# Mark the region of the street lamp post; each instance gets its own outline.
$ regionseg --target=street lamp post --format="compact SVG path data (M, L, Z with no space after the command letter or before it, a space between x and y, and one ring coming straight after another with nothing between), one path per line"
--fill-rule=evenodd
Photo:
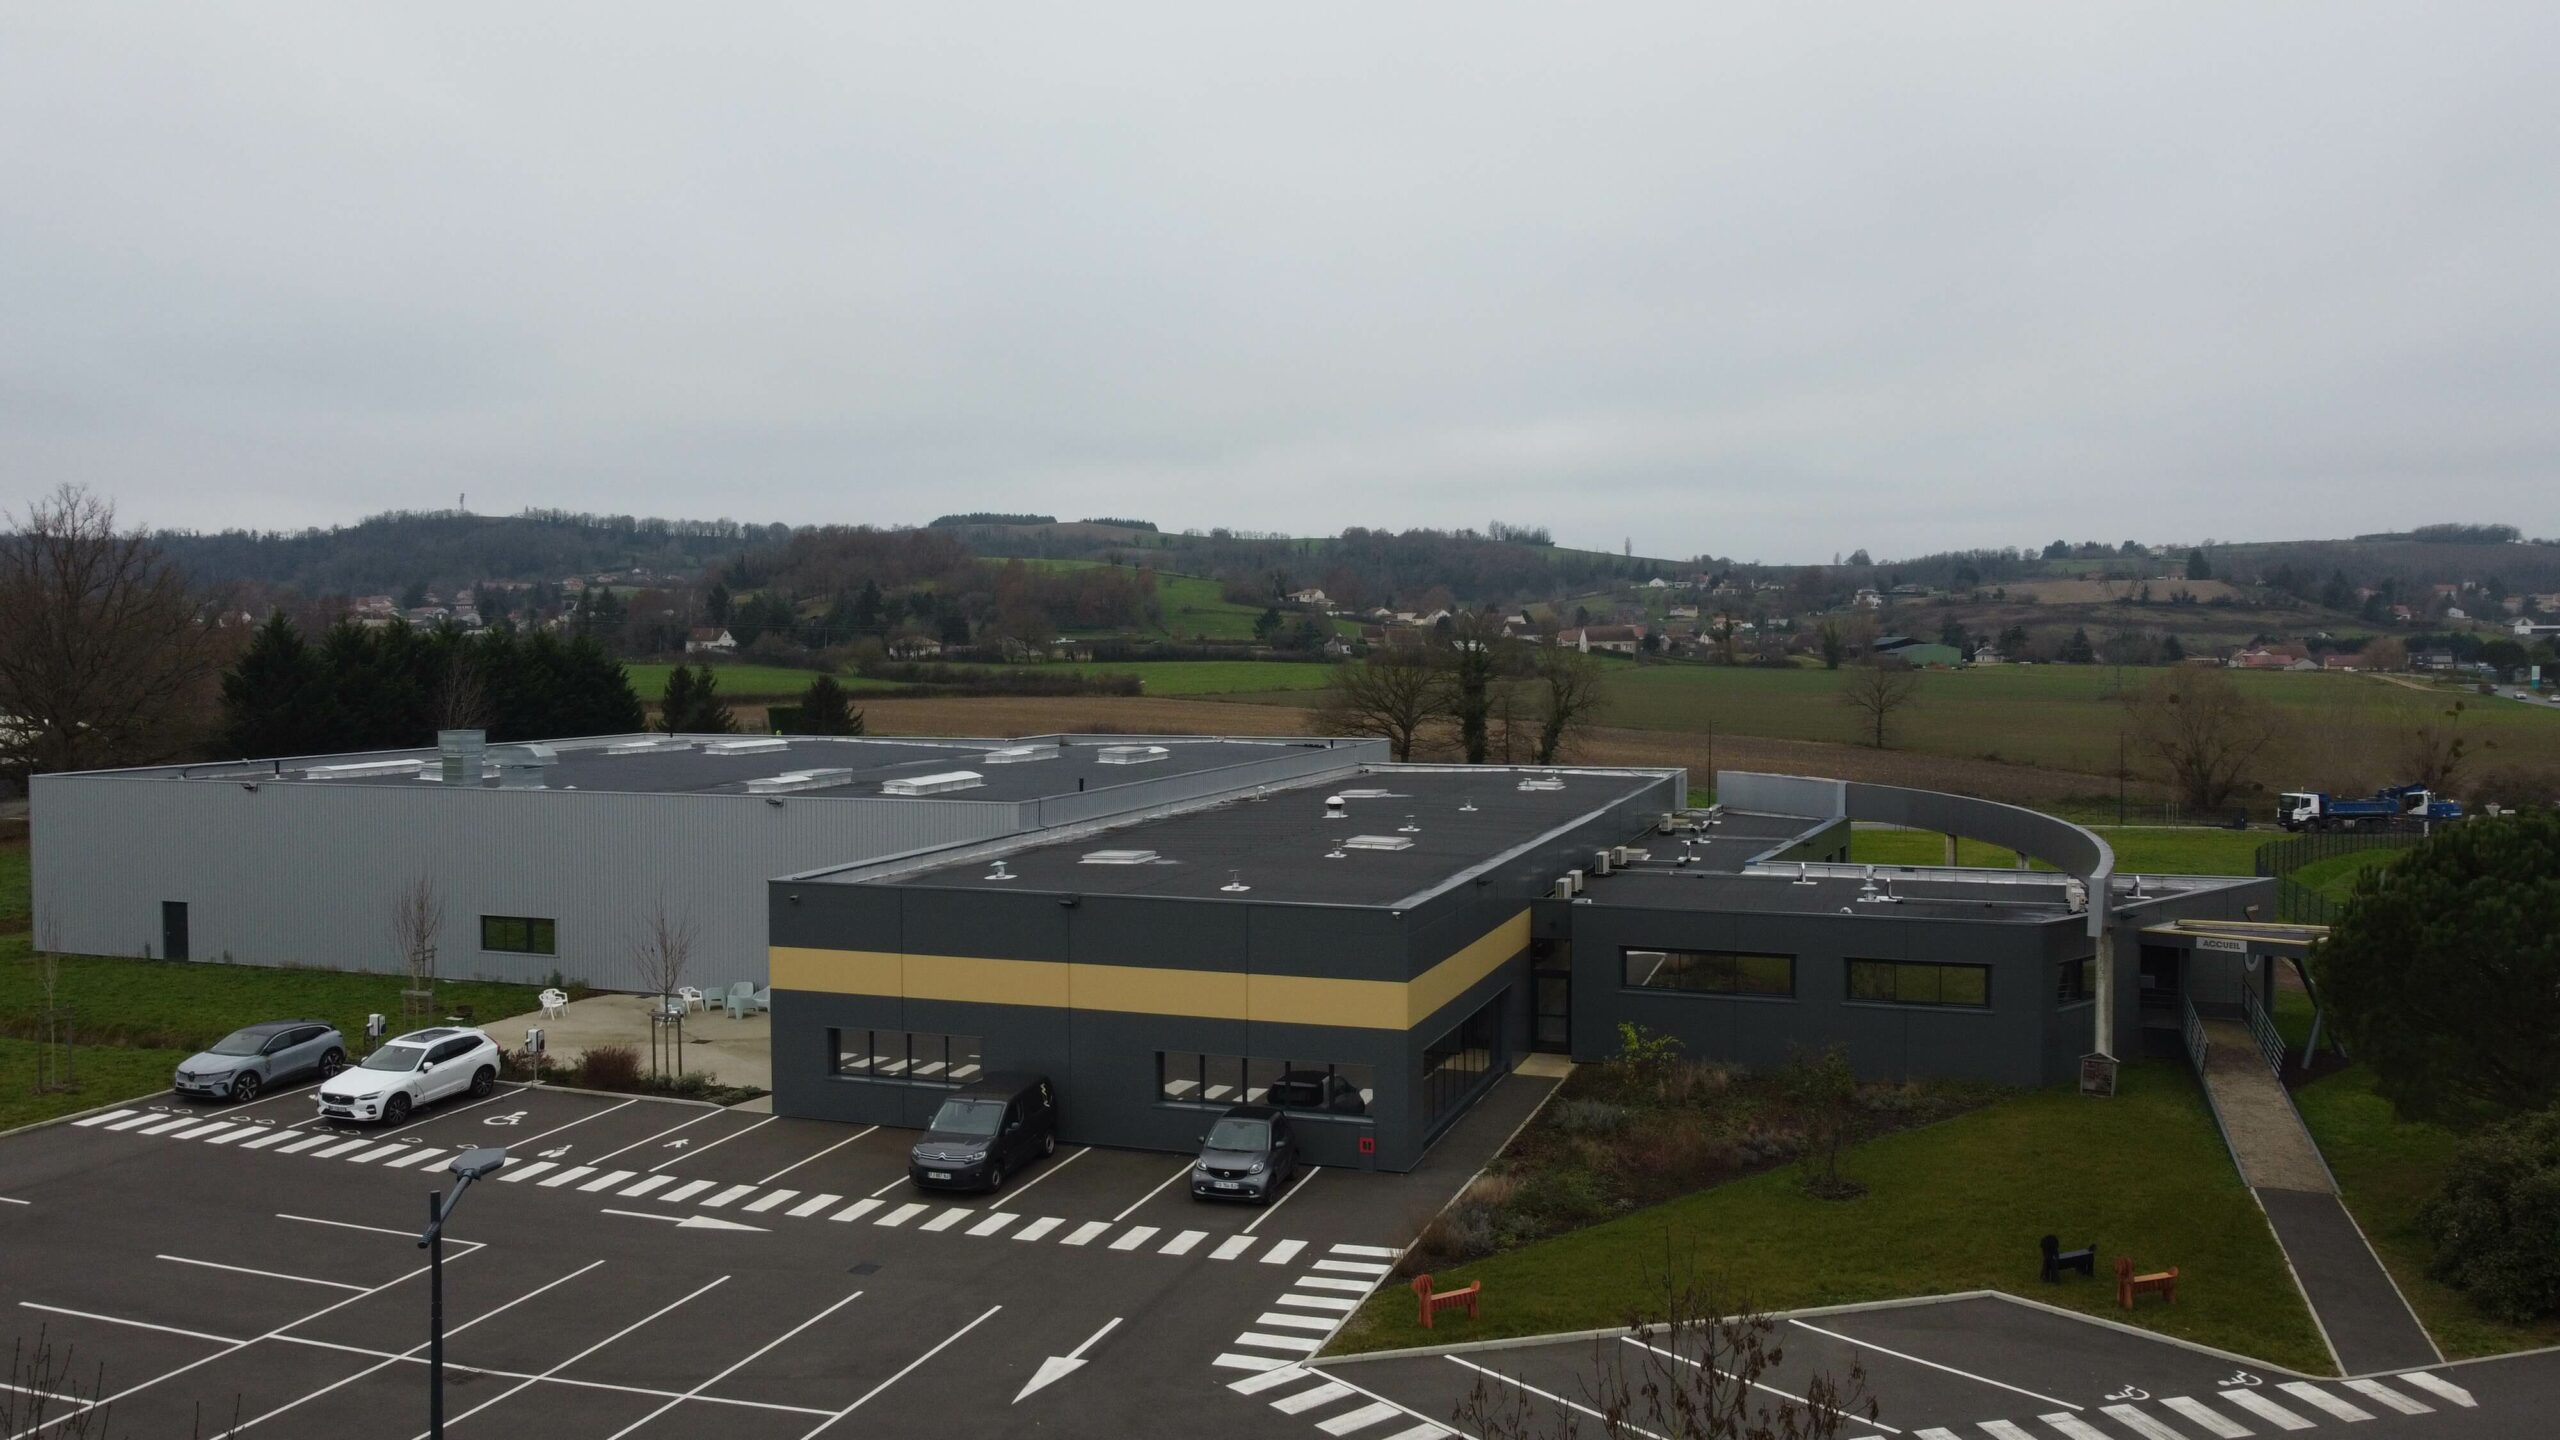
M467 1151L453 1160L449 1168L457 1181L452 1191L429 1193L429 1224L417 1243L430 1251L431 1325L430 1352L430 1436L442 1440L444 1415L442 1240L444 1225L473 1181L497 1172L508 1162L504 1147L483 1147Z

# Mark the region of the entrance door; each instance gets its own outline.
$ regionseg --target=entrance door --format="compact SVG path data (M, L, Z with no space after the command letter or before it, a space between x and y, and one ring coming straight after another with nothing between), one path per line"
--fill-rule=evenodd
M1571 950L1569 941L1537 938L1531 946L1533 1019L1531 1045L1532 1050L1569 1054L1571 1046L1570 1006L1571 992Z
M163 958L173 960L186 960L190 958L189 945L188 904L183 902L164 901L161 908L163 932L162 951Z

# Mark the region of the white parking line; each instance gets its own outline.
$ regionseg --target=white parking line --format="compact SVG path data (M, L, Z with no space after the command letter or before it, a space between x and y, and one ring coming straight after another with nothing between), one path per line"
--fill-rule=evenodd
M291 1221L407 1238L412 1240L416 1239L416 1231L391 1228L278 1212L276 1218ZM446 1243L450 1246L460 1246L474 1251L486 1247L487 1242L456 1239L449 1239Z
M825 1416L833 1411L823 1408L703 1394L686 1397L684 1393L662 1388L577 1378L563 1375L541 1376L528 1372L448 1362L448 1370L498 1379L539 1381L545 1384L639 1396L657 1400L688 1398L699 1404L748 1408L809 1416ZM429 1362L415 1351L395 1352L287 1334L275 1338L280 1343L424 1366Z
M1089 1152L1090 1147L1083 1147L1064 1159L1057 1160L1031 1179L1013 1186L1007 1193L1010 1198L1017 1198L1023 1193L1043 1182Z
M1138 1200L1112 1218L1112 1223L1118 1224L1166 1188L1189 1174L1193 1168L1192 1162L1186 1160L1182 1166L1155 1186Z
M1064 1223L1062 1217L1037 1217L1014 1234L1013 1238L1018 1241L1037 1241Z
M805 1434L800 1440L811 1440L902 1379L1000 1310L1002 1305L990 1308L844 1408Z
M714 1109L705 1111L691 1119L594 1158L592 1163L601 1164L619 1155L663 1139L710 1118L726 1112Z
M1705 1365L1697 1359L1649 1344L1632 1336L1621 1336L1622 1342L1661 1357L1671 1359L1729 1380L1741 1378ZM1757 1381L1748 1381L1749 1387L1780 1397L1798 1406L1809 1406L1806 1397ZM1902 1432L1879 1421L1868 1420L1860 1423L1890 1434L1897 1434Z
M757 1184L768 1184L800 1166L821 1158L876 1131L880 1126L871 1125L817 1152L762 1178Z
M423 1165L450 1152L443 1148L425 1148L387 1162L385 1168L406 1168Z
M1082 1246L1088 1244L1094 1238L1110 1229L1112 1222L1102 1221L1090 1221L1080 1225L1059 1243L1068 1246Z
M2086 1408L2067 1401L2028 1390L2021 1387L1873 1343L1858 1337L1812 1325L1800 1320L1790 1320L1791 1324L1808 1331L1895 1358L2021 1395L2039 1402L2052 1404L2074 1412Z
M1271 1249L1262 1256L1262 1263L1278 1265L1288 1263L1305 1248L1306 1241L1285 1239L1275 1243ZM1361 1286L1364 1291L1371 1287Z
M698 1148L687 1148L675 1156L651 1168L654 1170L663 1170L671 1166L696 1157L735 1139L776 1122L781 1116L770 1116L741 1128Z
M238 1347L248 1345L251 1341L172 1326L123 1318L34 1302L20 1301L21 1307L45 1313L65 1315L175 1335Z
M597 1342L531 1379L525 1380L479 1404L447 1418L447 1425L455 1424L495 1405L543 1379L548 1379L627 1335L642 1328L694 1299L726 1282L729 1277L723 1275ZM414 1440L427 1440L426 1432L421 1432Z
M908 1177L901 1176L871 1193L871 1198L876 1199L904 1186L910 1183Z
M724 1369L654 1411L613 1434L607 1440L622 1440L687 1399L692 1399L718 1382L860 1297L863 1292L856 1290Z
M286 1280L350 1291L363 1291L366 1287L354 1284L203 1260L160 1253L155 1258L170 1262L275 1279Z
M1317 1176L1322 1172L1322 1167L1310 1167L1289 1190L1264 1207L1258 1215L1241 1229L1241 1233L1250 1235Z
M598 1118L615 1113L638 1102L635 1097L600 1110L594 1111L546 1131L512 1140L508 1143L518 1148L528 1148L535 1142Z
M1480 1375L1485 1376L1552 1403L1605 1422L1607 1418L1597 1411L1563 1397L1527 1384L1515 1378L1473 1363L1455 1355L1444 1357ZM1625 1428L1650 1440L1666 1440L1661 1435L1629 1424Z

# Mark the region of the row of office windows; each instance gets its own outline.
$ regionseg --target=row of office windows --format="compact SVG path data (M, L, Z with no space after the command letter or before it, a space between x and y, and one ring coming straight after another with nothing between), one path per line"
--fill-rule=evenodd
M1158 1052L1158 1092L1162 1102L1217 1107L1256 1103L1286 1110L1365 1116L1375 1097L1374 1075L1371 1066L1300 1059L1272 1059L1183 1052Z
M1623 981L1630 988L1766 998L1793 998L1796 993L1797 956L1766 953L1627 948L1622 951ZM1910 962L1852 958L1845 960L1847 999L1864 1002L1982 1008L1990 1005L1991 966L1944 962ZM2060 1003L2073 1003L2094 998L2094 958L2081 958L2060 965L2055 993Z
M960 1086L977 1079L983 1074L980 1037L967 1035L854 1028L829 1028L830 1075L837 1078L910 1084Z

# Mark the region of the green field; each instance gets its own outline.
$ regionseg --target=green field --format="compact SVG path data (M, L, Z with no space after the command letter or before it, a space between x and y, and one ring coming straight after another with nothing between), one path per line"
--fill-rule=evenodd
M177 1063L187 1058L191 1050L82 1046L75 1058L76 1091L39 1093L34 1090L38 1046L34 1042L0 1036L0 1131L166 1090Z
M1059 670L1082 674L1137 675L1143 682L1146 696L1198 696L1306 691L1325 687L1333 667L1319 663L1243 660L1215 661L1062 662L1038 667L1044 671Z
M2291 879L2316 891L2333 902L2344 901L2351 895L2357 881L2368 871L2383 868L2406 852L2395 849L2375 849L2341 854L2307 864L2292 872Z
M817 676L817 671L771 665L722 663L713 665L719 692L724 699L796 700ZM644 704L654 705L663 694L672 664L626 662L623 667L633 688ZM849 691L891 688L893 683L839 675L838 682Z
M2266 833L2197 827L2098 826L2093 828L2115 852L2118 874L2253 875L2255 851L2273 837ZM1853 863L1889 865L1937 865L1945 862L1943 837L1931 832L1861 828L1853 832L1850 856ZM1962 841L1957 863L1969 866L2005 867L2016 863L2013 851L1976 841Z
M2000 1289L2320 1374L2331 1364L2265 1221L2232 1166L2202 1096L2184 1062L2144 1062L2124 1067L2118 1098L2100 1105L2064 1088L2027 1092L1933 1126L1888 1136L1851 1151L1843 1170L1871 1188L1863 1199L1835 1203L1808 1198L1791 1168L1711 1188L1592 1228L1513 1250L1434 1278L1443 1289L1483 1281L1483 1319L1447 1318L1431 1333L1417 1327L1412 1296L1398 1285L1373 1296L1335 1346L1354 1351L1622 1325L1647 1303L1659 1306L1658 1278L1667 1257L1682 1257L1725 1303L1775 1310L1977 1289ZM2184 1272L2176 1305L2117 1310L2112 1285L2089 1279L2050 1288L2038 1282L2035 1238L2046 1232Z
M0 845L0 936L25 928L30 921L30 850L26 841L22 839Z

